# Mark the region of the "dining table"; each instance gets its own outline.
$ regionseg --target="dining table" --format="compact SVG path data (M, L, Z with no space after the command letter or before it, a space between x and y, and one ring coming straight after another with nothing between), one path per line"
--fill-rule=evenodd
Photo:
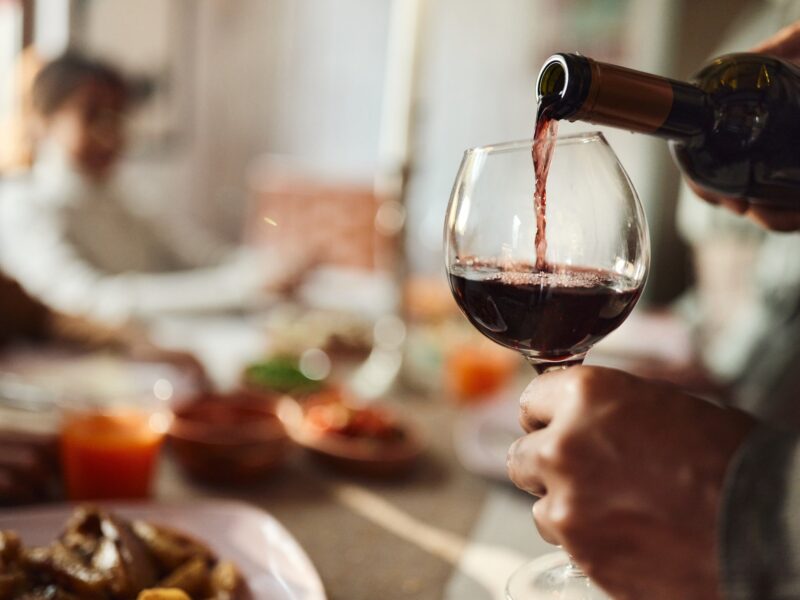
M499 412L507 425L492 469L466 468L457 436L471 415L479 415L482 409L457 407L434 385L423 387L406 385L401 377L384 399L414 421L424 442L424 451L414 469L396 478L376 478L345 474L317 461L300 447L294 448L284 465L262 478L234 487L211 486L190 479L167 449L160 461L153 493L153 501L179 505L221 500L245 502L274 516L297 540L317 570L329 600L415 599L420 600L504 600L506 580L516 569L535 557L544 560L556 550L537 534L531 511L535 498L515 488L503 475L504 450L517 434L515 415L518 395L532 375L521 370L519 379L502 393L488 410ZM202 361L215 385L222 390L237 386L243 366L264 356L268 346L256 315L174 316L152 323L151 333L161 344L194 352ZM683 351L677 342L669 345Z
M425 453L415 469L398 479L382 480L337 473L298 450L281 469L257 482L235 488L210 487L188 479L169 455L162 461L155 490L156 499L171 502L192 502L215 498L244 501L265 510L278 519L299 542L319 572L328 597L332 600L410 598L421 599L503 599L504 582L514 569L531 558L554 550L538 537L531 515L532 498L507 484L471 474L462 467L454 453L449 434L456 410L430 398L396 398L413 412L427 442Z
M424 442L424 452L414 469L398 478L375 478L345 474L329 468L298 448L278 471L242 487L219 487L200 484L185 475L168 452L161 462L155 488L155 500L170 502L190 502L212 499L241 500L271 513L296 538L317 569L329 600L415 599L422 600L504 600L505 582L514 570L529 560L556 551L537 534L531 511L534 498L516 488L501 477L486 477L463 468L453 445L454 427L463 411L436 392L406 387L400 380L386 399L414 421ZM234 387L243 365L264 355L264 334L246 317L224 317L168 319L154 325L153 333L163 343L192 350L202 359L218 387ZM515 396L505 400L516 404Z

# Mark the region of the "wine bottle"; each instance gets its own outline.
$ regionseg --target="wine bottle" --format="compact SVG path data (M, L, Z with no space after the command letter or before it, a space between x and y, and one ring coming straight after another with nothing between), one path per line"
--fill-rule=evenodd
M555 119L579 120L622 128L668 139L677 164L698 186L717 193L783 208L800 209L800 67L768 55L740 53L719 57L700 70L690 82L679 81L596 61L578 54L556 54L547 59L540 72L537 84L540 105L539 114Z

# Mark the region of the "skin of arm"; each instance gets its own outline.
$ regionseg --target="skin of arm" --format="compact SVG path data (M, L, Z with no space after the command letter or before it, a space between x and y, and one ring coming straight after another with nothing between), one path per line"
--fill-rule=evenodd
M34 339L64 343L91 350L112 350L135 360L167 362L187 371L200 383L205 385L207 381L204 369L197 359L191 354L163 349L150 342L142 330L132 326L110 326L95 322L85 317L72 315L53 310L31 296L14 280L0 273L0 307L2 311L0 318L0 341L7 342L17 339Z

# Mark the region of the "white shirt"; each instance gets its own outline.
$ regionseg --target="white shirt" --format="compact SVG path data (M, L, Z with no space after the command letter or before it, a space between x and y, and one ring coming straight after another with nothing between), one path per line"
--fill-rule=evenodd
M137 213L135 207L128 204L121 186L115 183L95 184L73 172L57 154L50 150L28 176L4 184L0 192L0 262L4 270L32 293L53 307L63 311L115 322L133 318L147 318L163 312L236 308L255 303L261 293L265 279L262 266L253 253L242 251L231 253L200 230L183 223L158 222Z

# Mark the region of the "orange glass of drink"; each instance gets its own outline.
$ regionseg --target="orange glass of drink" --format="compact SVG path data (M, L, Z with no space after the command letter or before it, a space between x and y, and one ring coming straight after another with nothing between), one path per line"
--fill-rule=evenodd
M126 406L121 408L114 407L92 408L66 411L61 431L61 455L66 491L69 499L75 501L106 499L136 499L149 497L164 436L169 423L169 412L152 410L147 407Z
M512 381L521 364L519 358L513 351L499 347L482 342L460 344L445 356L444 369L445 388L456 403L463 405L479 404L491 398L491 395Z

